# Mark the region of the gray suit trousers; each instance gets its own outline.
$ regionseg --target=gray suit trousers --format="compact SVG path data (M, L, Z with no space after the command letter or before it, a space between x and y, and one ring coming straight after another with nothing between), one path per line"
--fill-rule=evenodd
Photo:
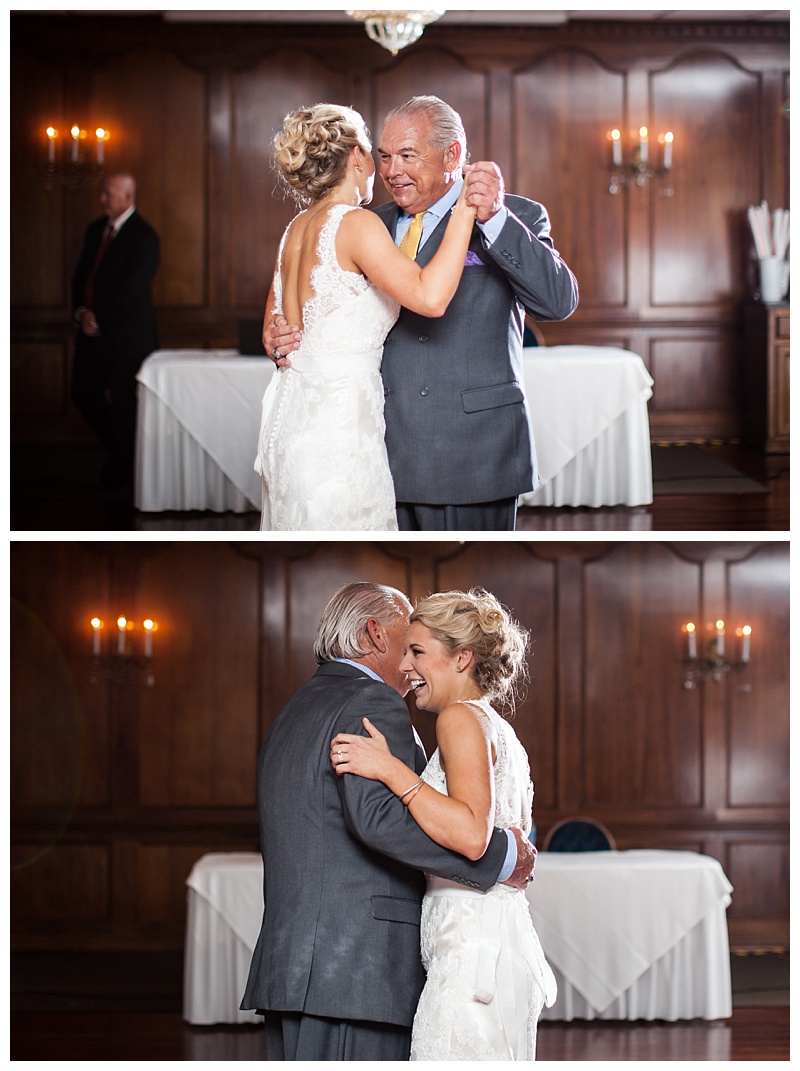
M337 1020L312 1016L297 1012L265 1012L267 1057L268 1061L409 1061L411 1029L393 1024L364 1021Z

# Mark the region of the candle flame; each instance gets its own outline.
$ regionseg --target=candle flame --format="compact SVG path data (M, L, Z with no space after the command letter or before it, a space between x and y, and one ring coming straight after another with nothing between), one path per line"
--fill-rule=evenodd
M745 625L742 629L742 634L745 636L750 636L752 631L751 626L747 625Z
M104 626L102 620L97 617L93 617L90 622L93 629L96 630L100 629Z
M692 622L688 622L684 627L685 632L689 634L693 634L696 630L696 625Z
M117 620L117 625L120 630L126 629L128 623L126 617L120 616Z
M152 631L156 628L154 620L148 618L143 621L143 627L147 632Z
M724 621L720 619L716 621L715 625L716 629L720 632L724 630Z
M667 143L672 143L674 139L672 132L669 131L664 134L664 141Z
M609 132L609 138L613 141L618 141L621 137L621 133L619 129L615 128Z
M75 139L79 138L81 133L80 129L77 125L73 125L70 130L71 136Z
M646 126L642 126L639 130L639 134L640 138L647 138L648 134L648 130Z
M97 139L105 141L109 139L109 131L102 127L98 127L95 132Z
M57 130L51 126L46 127L46 134L49 139L53 139L58 136Z

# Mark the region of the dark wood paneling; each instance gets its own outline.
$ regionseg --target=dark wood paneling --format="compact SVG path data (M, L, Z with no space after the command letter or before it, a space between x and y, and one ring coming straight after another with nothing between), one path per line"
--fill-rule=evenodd
M140 619L147 614L160 624L155 639L157 686L140 691L138 752L139 758L138 804L149 807L248 807L255 803L255 758L260 742L258 736L257 679L254 673L259 645L259 573L257 563L239 555L228 545L220 544L209 561L192 543L178 543L143 561L136 598Z
M376 138L386 110L416 93L435 92L460 109L473 159L494 158L502 167L508 189L542 200L550 212L554 242L578 276L582 303L570 321L546 326L547 343L630 344L656 375L652 430L655 440L740 437L743 417L736 397L742 301L753 291L754 265L744 210L749 202L789 203L789 134L780 106L788 99L788 23L572 22L563 27L429 27L416 46L393 59L353 26L172 24L155 14L113 18L83 14L79 17L14 13L11 38L12 343L57 345L60 357L16 378L12 427L15 441L66 443L85 440L87 431L68 400L70 338L68 283L87 221L97 214L94 184L44 193L46 122L105 121L112 131L107 163L133 166L139 180L139 206L161 234L163 259L155 286L160 341L164 347L236 346L238 316L261 316L281 232L294 209L277 186L270 164L270 138L284 113L316 99L338 99L362 109ZM608 193L608 130L616 124L627 133L642 124L676 133L671 198L651 188ZM378 179L376 204L389 196Z
M696 618L701 596L701 568L680 558L669 548L647 543L629 543L585 565L583 578L584 608L581 643L583 660L582 717L583 772L581 806L591 811L601 806L638 809L697 808L702 805L702 769L701 765L702 709L699 693L685 691L680 671L680 622Z
M581 309L623 307L627 301L627 243L630 237L625 222L626 197L609 195L606 171L610 149L605 133L623 122L626 99L626 74L606 68L597 57L580 50L563 50L543 56L533 67L515 76L513 87L513 125L514 170L507 180L509 189L545 204L551 216L554 243L579 280Z
M717 305L741 294L746 254L750 247L744 244L743 207L758 201L762 190L759 146L762 142L759 102L761 80L755 73L746 71L725 55L706 53L681 58L667 70L651 75L651 133L672 129L674 136L673 197L653 197L653 231L651 250L653 306Z
M433 590L482 586L495 592L531 633L530 680L513 722L528 751L536 790L534 814L541 835L565 815L590 812L610 826L621 850L645 847L700 851L720 859L736 889L733 933L740 945L787 943L789 782L788 645L789 555L788 542L321 542L12 543L11 698L12 905L14 942L20 948L180 948L184 932L185 880L195 860L207 851L256 850L255 766L262 739L287 699L315 670L311 647L321 611L334 590L352 580L370 580L398 587L415 600ZM120 611L139 622L146 613L157 619L153 688L132 678L90 685L91 614L111 622ZM752 624L751 663L694 689L684 689L685 621L698 623L702 651L719 616L727 622L729 655L737 661L736 626ZM429 750L436 745L433 720L414 711L413 717Z
M208 236L206 161L207 125L206 78L166 51L152 49L138 49L124 54L98 70L92 107L98 122L106 123L113 136L107 151L109 166L126 166L137 176L137 207L160 235L162 246L161 264L154 285L154 299L158 307L198 308L207 306L206 255Z

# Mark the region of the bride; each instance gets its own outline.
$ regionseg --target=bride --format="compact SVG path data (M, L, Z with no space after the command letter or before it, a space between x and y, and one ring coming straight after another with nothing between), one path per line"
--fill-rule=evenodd
M435 841L474 860L483 856L494 826L530 831L533 791L526 752L511 727L492 706L512 696L515 682L523 671L527 636L490 592L450 592L435 594L421 601L411 615L401 667L413 689L417 707L436 714L437 748L421 778L388 750L384 736L364 717L367 736L339 733L331 743L331 760L337 775L353 774L384 782L408 807L417 824ZM430 875L422 908L421 949L427 976L412 1028L411 1060L534 1060L537 1024L542 1009L555 1003L556 983L533 926L524 891L498 884L485 893Z
M396 246L379 217L359 207L371 201L375 169L369 137L362 117L351 108L319 103L288 115L274 142L279 172L303 208L289 225L281 240L265 311L265 327L277 313L303 328L302 343L289 360L281 359L264 397L256 470L262 474L262 530L301 531L339 531L396 530L395 497L384 441L383 387L380 375L383 342L403 306L430 318L443 315L458 286L476 213L461 194L452 212L444 240L432 261L422 269Z

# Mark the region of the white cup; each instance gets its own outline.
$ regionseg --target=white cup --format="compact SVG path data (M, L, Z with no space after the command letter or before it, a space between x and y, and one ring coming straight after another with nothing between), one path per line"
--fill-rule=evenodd
M775 304L781 302L787 295L789 283L789 263L775 256L759 260L760 288L761 301L767 304Z

